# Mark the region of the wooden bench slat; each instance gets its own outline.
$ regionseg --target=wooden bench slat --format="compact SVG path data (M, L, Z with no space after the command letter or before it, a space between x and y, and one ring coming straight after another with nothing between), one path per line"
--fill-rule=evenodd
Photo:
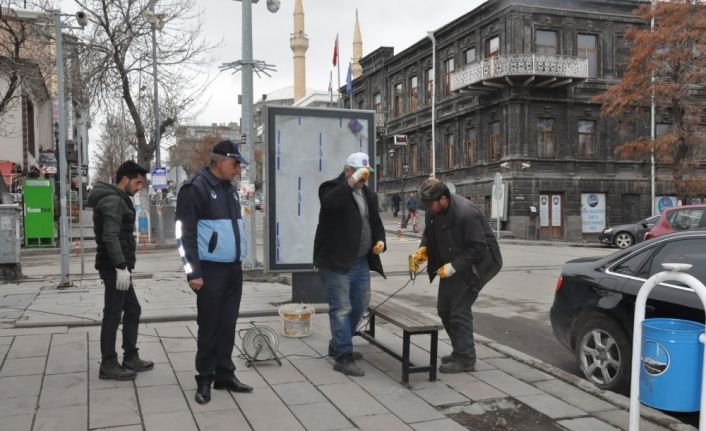
M398 326L402 329L411 332L419 332L437 330L443 329L443 325L435 320L423 315L417 310L398 301L393 298L387 299L387 296L378 292L371 292L370 310L374 309L377 316Z

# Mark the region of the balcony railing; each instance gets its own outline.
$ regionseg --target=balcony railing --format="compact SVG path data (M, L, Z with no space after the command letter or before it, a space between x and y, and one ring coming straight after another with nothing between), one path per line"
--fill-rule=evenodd
M540 87L544 86L551 87L564 86L583 81L589 77L588 59L569 56L561 56L530 54L515 54L511 55L498 56L473 63L452 74L450 87L453 92L465 89L476 90L483 90L489 87L528 86Z

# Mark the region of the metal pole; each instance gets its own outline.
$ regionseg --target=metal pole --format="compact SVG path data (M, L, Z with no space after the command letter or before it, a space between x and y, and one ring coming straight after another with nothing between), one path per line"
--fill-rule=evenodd
M656 136L656 108L655 103L654 82L655 78L653 72L651 75L651 133L652 147L650 152L651 172L650 180L651 186L651 215L655 215L658 213L655 201L656 196L655 175L655 164L654 143ZM656 0L652 0L652 7L653 15L651 21L651 31L654 31L655 20L654 17L654 13L656 9Z
M157 168L161 168L160 147L160 120L159 103L158 80L157 51L156 28L157 24L156 20L159 19L154 14L154 7L155 1L150 2L150 9L153 15L152 30L152 47L153 69L154 101L154 131L155 153L155 162ZM164 224L161 203L161 189L159 189L156 194L158 222L158 242L164 245Z
M242 117L243 129L246 139L245 144L248 149L250 165L248 170L251 184L254 188L256 177L256 167L253 130L253 65L252 28L252 0L242 0L242 94ZM256 248L256 212L253 206L250 216L249 252L247 258L247 266L254 269L257 265Z
M81 123L79 124L78 149L78 171L79 177L78 190L79 212L79 247L81 263L81 275L83 279L85 272L85 262L83 250L84 250L83 244L84 240L83 229L83 195L82 191L83 187L83 153L82 149L83 143L83 133L85 125L85 120L82 119Z
M431 163L432 164L430 176L435 178L435 170L436 166L435 159L435 132L436 110L435 106L436 92L436 87L437 83L436 78L436 40L433 32L431 31L427 33L432 42L432 74L433 80L431 102L431 130L432 134Z
M644 282L638 292L635 302L634 313L631 370L629 414L629 431L640 431L640 403L639 399L640 385L640 372L642 360L642 323L645 319L646 303L651 291L657 286L666 281L678 281L691 288L701 301L702 305L706 307L706 286L693 276L687 273L681 272L690 269L692 265L680 263L662 263L665 270L654 275ZM702 366L699 424L701 429L706 422L706 378L706 361ZM705 335L701 334L698 339L702 343L706 342ZM703 348L706 354L706 343Z
M67 208L66 189L67 168L66 151L66 121L64 93L63 47L62 32L61 13L60 9L53 9L53 13L55 29L56 57L57 93L57 100L59 112L59 180L60 194L59 198L60 212L59 224L60 234L61 271L61 282L60 287L70 286L69 275L69 257Z

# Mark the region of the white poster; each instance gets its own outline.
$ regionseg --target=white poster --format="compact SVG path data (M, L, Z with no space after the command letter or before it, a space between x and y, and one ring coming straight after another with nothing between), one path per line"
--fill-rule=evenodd
M605 193L581 193L581 206L582 228L582 233L600 233L606 226L605 220L606 212L606 197Z
M549 227L549 195L540 195L540 209L539 207L540 225L542 227Z
M311 270L314 242L320 207L318 190L321 183L335 178L342 173L347 156L356 152L365 152L371 157L370 165L375 166L373 111L279 107L267 107L268 122L266 133L268 145L267 160L268 207L266 229L266 268L271 271ZM374 190L375 175L368 179L368 187Z
M551 211L552 227L559 227L562 225L561 212L561 195L552 195Z

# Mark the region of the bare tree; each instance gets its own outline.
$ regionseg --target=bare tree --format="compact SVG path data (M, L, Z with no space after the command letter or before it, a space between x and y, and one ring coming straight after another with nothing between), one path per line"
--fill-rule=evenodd
M170 0L158 3L154 0L75 0L76 4L87 12L89 24L82 38L87 41L82 56L89 98L104 114L115 115L115 106L125 106L134 131L134 141L138 163L149 169L155 149L153 128L154 120L150 100L152 85L152 25L149 20L164 22L164 27L158 32L157 53L158 77L160 97L160 137L169 131L194 104L208 85L209 79L203 79L210 60L206 56L211 47L202 37L202 13L196 10L196 0ZM152 8L157 10L156 15L151 12Z
M170 165L183 167L188 177L191 176L203 167L208 165L212 147L217 143L223 139L221 134L215 130L199 139L183 139L171 148L169 155Z
M126 119L111 115L107 119L101 126L100 139L94 151L94 157L96 164L96 174L93 179L110 183L114 183L115 174L118 168L123 162L134 158L136 153L134 149L134 139L135 141L134 129L131 124L125 122Z
M686 0L659 1L654 9L647 3L636 10L635 15L647 22L654 19L654 28L643 26L631 28L625 35L632 47L623 79L594 100L602 103L602 114L620 119L624 127L632 127L639 131L637 138L618 147L617 153L625 158L646 159L653 153L657 162L670 168L674 191L682 198L702 196L706 189L706 182L696 169L702 166L706 144L704 81L706 77L706 4L700 1ZM649 107L654 99L658 121L662 127L655 139L651 140L649 127L645 127L649 114Z
M47 48L47 34L38 24L36 18L29 18L22 15L21 10L41 8L46 6L45 1L11 0L0 0L0 130L4 130L3 123L13 119L11 115L24 91L34 88L38 85L43 85L42 80L53 67L52 58Z

